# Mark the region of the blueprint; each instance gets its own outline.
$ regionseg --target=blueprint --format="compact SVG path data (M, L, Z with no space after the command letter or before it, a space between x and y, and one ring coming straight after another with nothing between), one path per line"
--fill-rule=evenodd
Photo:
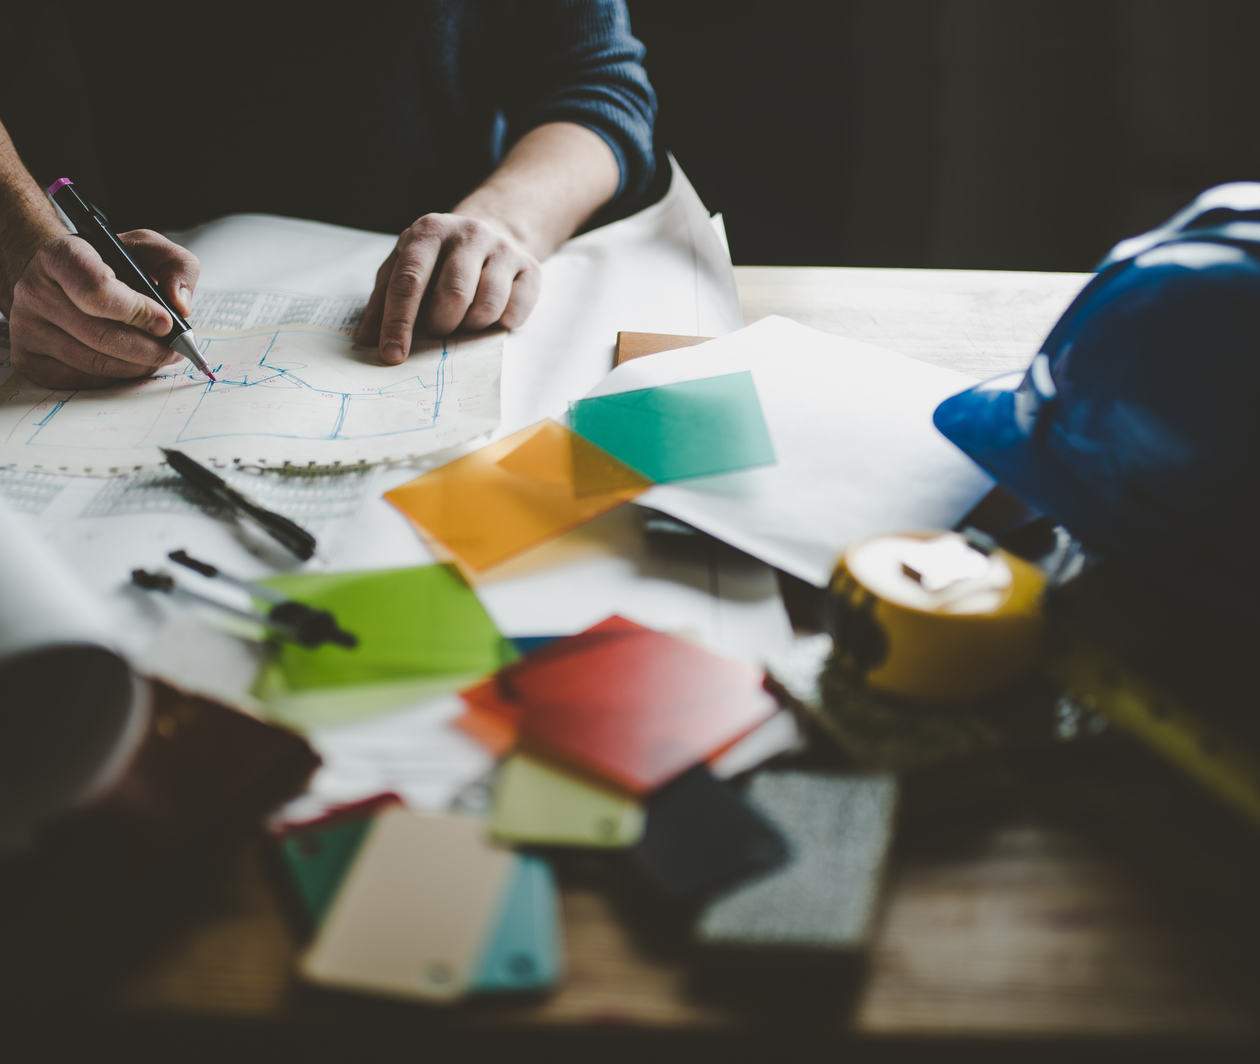
M503 345L502 332L424 341L400 367L379 365L374 348L357 347L349 338L363 301L352 297L313 299L276 292L208 291L192 318L200 349L217 379L209 382L186 363L170 366L150 378L100 390L55 391L35 385L12 373L7 347L0 347L0 468L105 475L155 468L161 461L160 446L172 446L218 466L291 467L351 467L418 457L446 450L492 431L499 422L499 385Z

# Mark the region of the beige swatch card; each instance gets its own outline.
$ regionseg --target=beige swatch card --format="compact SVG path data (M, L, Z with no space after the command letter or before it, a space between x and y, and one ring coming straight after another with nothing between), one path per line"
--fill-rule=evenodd
M320 927L316 940L298 962L301 975L310 981L338 988L439 1002L456 1000L469 991L486 938L491 934L514 864L514 854L485 840L485 823L473 818L424 816L401 807L381 812Z

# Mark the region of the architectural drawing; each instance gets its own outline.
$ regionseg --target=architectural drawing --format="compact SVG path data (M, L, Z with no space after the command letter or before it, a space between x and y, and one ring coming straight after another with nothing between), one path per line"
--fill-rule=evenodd
M374 349L356 347L344 332L305 325L279 325L232 332L197 332L202 353L218 379L208 382L187 364L171 366L151 378L97 391L53 391L30 384L12 372L6 349L0 349L0 467L101 474L155 467L162 460L158 446L175 446L198 459L225 465L326 467L360 465L424 455L463 443L495 428L499 415L499 379L504 335L500 332L426 342L401 366L380 366Z

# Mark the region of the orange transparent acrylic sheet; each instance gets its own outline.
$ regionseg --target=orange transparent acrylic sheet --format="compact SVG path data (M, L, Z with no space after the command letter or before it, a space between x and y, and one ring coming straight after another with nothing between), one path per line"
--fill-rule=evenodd
M443 547L463 566L474 572L484 571L638 496L652 484L650 480L555 421L545 420L455 460L385 494L386 499L412 521L422 535Z

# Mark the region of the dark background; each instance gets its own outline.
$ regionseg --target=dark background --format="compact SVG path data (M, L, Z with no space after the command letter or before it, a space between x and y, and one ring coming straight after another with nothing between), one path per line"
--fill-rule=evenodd
M678 159L710 209L724 213L734 260L740 264L799 264L1067 270L1089 270L1115 240L1158 224L1205 187L1225 180L1260 179L1257 82L1260 5L1249 0L697 0L629 0L633 29L648 47L647 67L660 96L659 137Z
M1260 179L1260 60L1260 3L1255 0L628 0L634 30L647 46L647 67L660 96L659 139L681 163L710 209L723 212L736 263L1070 270L1089 270L1117 240L1160 223L1202 189L1225 180ZM51 112L63 128L71 108L57 109L56 95L82 93L59 55L55 29L34 33L43 48L21 55L0 17L0 113L22 152ZM90 189L94 159L68 157L65 146L89 141L67 128L55 160L27 159L42 176L70 173ZM48 21L57 4L26 7ZM186 133L198 135L195 114Z

